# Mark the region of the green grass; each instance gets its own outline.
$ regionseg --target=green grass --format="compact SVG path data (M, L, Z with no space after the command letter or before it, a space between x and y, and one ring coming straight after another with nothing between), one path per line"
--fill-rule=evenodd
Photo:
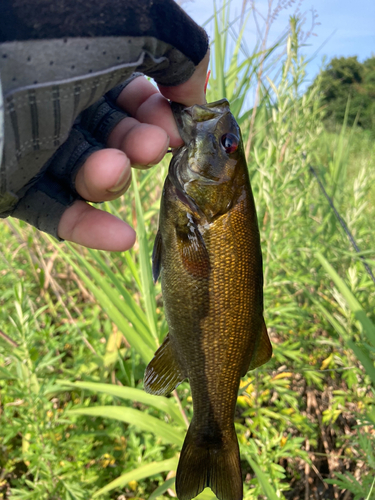
M241 383L235 421L240 445L246 499L343 498L345 488L352 492L351 498L374 500L375 444L374 362L375 289L307 166L313 164L369 262L375 268L374 146L369 137L347 124L335 133L324 128L318 87L301 96L306 64L299 52L299 24L292 20L288 39L262 50L262 43L246 58L239 44L230 44L230 31L225 28L231 13L227 10L223 20L218 20L213 49L214 73L208 91L208 100L220 99L218 88L227 95L240 122L245 143L249 148L248 166L258 210L264 260L266 320L275 351L270 363L248 374ZM120 200L105 204L105 208L136 225L138 237L135 248L124 254L96 252L57 242L20 222L9 220L0 223L0 373L0 499L169 499L178 456L192 409L189 385L184 382L170 398L152 397L143 391L143 369L167 332L160 286L151 284L150 255L157 227L158 207L167 165L166 159L156 168L136 174L132 189ZM246 109L248 91L259 87L257 109ZM271 81L271 60L279 68L278 77ZM207 489L198 498L212 500L214 495Z

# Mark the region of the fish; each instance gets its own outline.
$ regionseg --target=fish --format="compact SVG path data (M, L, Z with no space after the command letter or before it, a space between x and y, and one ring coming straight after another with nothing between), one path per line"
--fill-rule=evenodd
M148 393L167 396L185 379L189 380L193 404L193 416L181 451L176 477L176 492L179 500L191 500L207 487L211 488L219 500L243 500L243 485L238 442L234 425L234 416L240 381L247 372L264 364L271 358L272 348L263 316L263 278L261 246L255 205L249 178L240 128L230 110L229 101L223 99L209 104L186 107L177 103L170 104L184 145L174 150L162 193L159 218L159 226L155 240L152 259L153 278L156 283L160 276L166 319L170 331L145 370L144 387Z

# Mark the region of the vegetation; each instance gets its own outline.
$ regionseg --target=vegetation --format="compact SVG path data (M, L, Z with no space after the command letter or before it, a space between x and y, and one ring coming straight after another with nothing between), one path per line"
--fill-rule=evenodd
M350 57L333 58L327 67L319 77L323 94L323 102L326 106L326 117L332 122L341 124L344 119L348 102L350 98L350 104L348 112L349 122L352 123L356 122L358 126L375 134L375 57L369 58L362 63L358 61L356 56Z
M250 373L241 381L235 423L240 444L246 499L375 499L375 367L375 288L308 168L312 164L371 267L375 264L374 212L375 146L362 131L348 126L347 114L339 134L324 131L324 107L321 100L320 80L302 96L300 90L305 78L305 61L300 54L301 24L292 17L287 37L270 46L264 38L250 55L240 40L244 28L231 23L229 9L223 8L214 19L213 72L208 90L208 101L226 96L241 125L258 213L264 259L265 293L265 316L275 353L270 363ZM23 223L9 219L0 223L0 330L0 498L17 500L100 499L167 499L174 496L174 475L188 420L193 416L189 384L184 382L170 398L149 396L142 390L143 370L167 332L160 287L151 283L150 255L156 231L160 195L168 164L165 160L159 167L136 173L129 194L105 207L136 225L138 238L135 248L124 254L96 252L55 241ZM254 106L248 110L250 88L255 90ZM206 489L199 498L213 500L213 493ZM270 10L266 22L269 29L276 14Z

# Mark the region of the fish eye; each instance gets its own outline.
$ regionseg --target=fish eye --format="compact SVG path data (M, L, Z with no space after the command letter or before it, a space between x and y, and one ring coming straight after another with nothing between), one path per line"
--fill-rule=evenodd
M221 138L221 143L227 154L228 154L232 153L236 151L238 147L238 140L236 136L234 134L230 133L225 133Z

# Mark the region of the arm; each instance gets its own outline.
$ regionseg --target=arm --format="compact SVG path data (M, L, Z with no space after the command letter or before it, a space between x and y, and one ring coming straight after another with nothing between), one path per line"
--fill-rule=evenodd
M0 47L7 57L1 59L5 102L5 161L2 168L6 173L2 188L20 198L19 204L7 211L3 209L3 216L12 213L56 235L61 218L67 207L80 202L74 201L81 198L99 201L81 190L80 168L98 154L111 153L104 145L120 144L118 128L126 129L123 122L134 120L150 124L151 140L157 126L155 115L149 115L147 111L161 109L166 122L163 129L173 139L174 123L159 95L150 100L155 88L139 96L139 106L134 106L134 100L125 89L117 96L107 96L105 106L98 106L98 101L109 88L139 70L155 78L165 96L179 100L188 105L204 100L203 87L208 59L206 55L208 44L206 34L199 28L170 0L128 2L95 0L86 3L86 16L82 18L82 3L70 0L64 1L62 13L54 10L55 3L48 1L5 0L13 9L9 15L9 25L15 22L7 39ZM103 121L106 126L91 127L98 121L90 106L96 106L101 114L106 105L109 116ZM132 151L120 147L123 157L123 169L128 154L132 158ZM61 37L65 33L69 38L49 40L52 35ZM123 110L134 117L124 119ZM33 66L29 65L27 59L31 54ZM63 231L59 236L65 238L70 237ZM72 125L78 116L81 123ZM109 198L104 192L101 201ZM20 186L21 172L25 178ZM84 119L90 112L91 120ZM152 163L147 157L142 162ZM118 139L111 142L112 134Z

